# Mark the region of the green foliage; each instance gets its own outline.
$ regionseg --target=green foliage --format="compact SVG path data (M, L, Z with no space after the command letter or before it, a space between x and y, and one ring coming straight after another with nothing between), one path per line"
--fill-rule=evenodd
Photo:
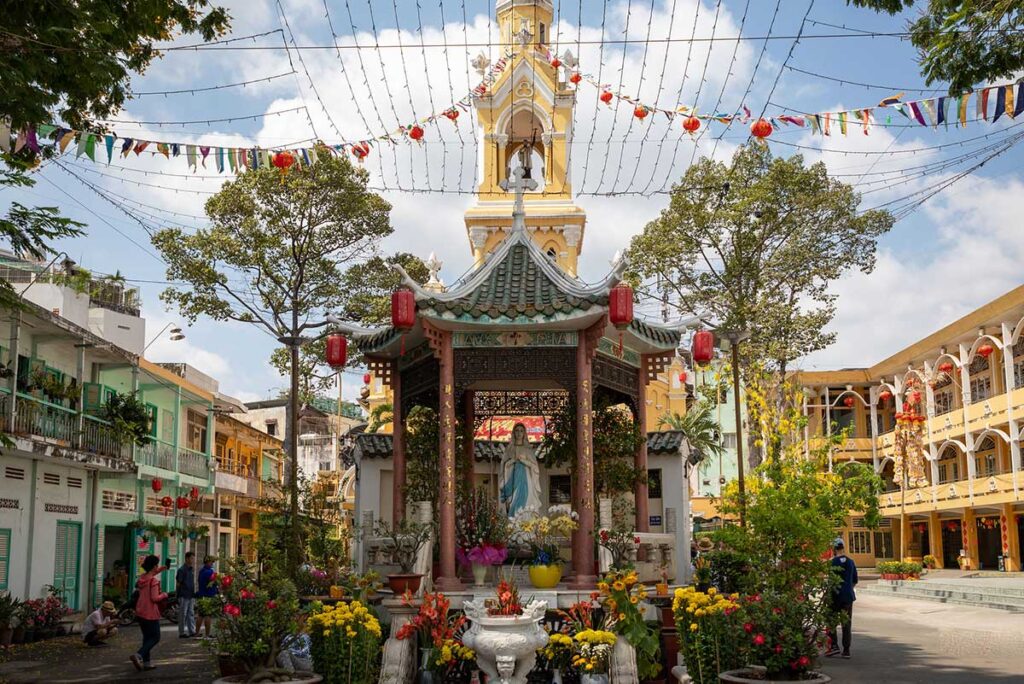
M12 596L9 591L0 592L0 628L10 627L12 621L16 618L19 613L22 602L17 598Z
M319 568L335 567L345 558L346 552L345 540L340 536L338 530L343 521L342 513L337 503L331 501L332 492L330 488L312 478L300 474L297 484L300 512L295 524L302 542L301 555ZM272 564L284 563L279 558L287 539L287 532L292 528L290 514L290 503L284 495L285 486L267 479L264 483L264 494L259 503L259 534L257 542L260 557ZM296 584L300 583L300 565L290 566L290 578Z
M752 564L745 554L729 548L725 548L702 553L701 557L708 563L708 582L722 593L748 593L755 588L757 580L751 573Z
M1024 5L1017 0L928 0L927 7L909 25L912 43L918 50L920 67L928 85L940 82L949 82L949 94L954 95L971 90L974 85L1016 77L1024 68ZM914 0L847 0L848 4L894 14L914 6Z
M636 650L638 673L641 680L653 679L661 672L660 657L660 629L645 622L639 603L646 597L645 589L638 583L636 572L612 572L607 574L600 586L605 596L605 603L610 609L613 605L617 615L613 624L613 631L625 639Z
M893 226L893 216L883 211L858 212L860 197L850 186L829 178L823 162L806 167L801 156L774 159L766 146L752 145L740 148L729 166L706 158L691 166L673 189L669 206L632 241L629 253L632 279L660 278L680 299L682 310L702 313L726 330L751 330L752 336L741 348L746 360L761 360L772 368L784 371L787 363L830 344L835 335L823 331L835 313L835 296L829 292L829 283L854 268L867 273L874 268L876 240Z
M929 569L934 569L938 567L938 561L935 556L930 554L926 554L923 558L923 565Z
M0 14L0 25L5 27L3 38L4 49L0 51L0 71L3 75L5 97L0 109L0 117L9 117L15 129L27 124L46 123L59 118L74 128L85 128L95 119L107 118L118 111L130 95L128 80L132 73L142 73L159 54L154 43L170 41L177 35L197 34L204 40L212 40L227 30L229 18L224 8L212 7L207 0L143 0L127 4L116 0L93 0L85 4L68 0L56 0L43 6L30 2L5 3Z
M409 413L405 420L407 473L404 494L407 502L432 502L434 506L434 519L437 519L438 484L440 475L439 464L439 452L440 426L436 411L428 407L416 406ZM456 480L459 497L468 494L465 469L473 465L465 463L465 459L456 457ZM462 454L465 435L461 423L458 419L455 431L456 454Z
M402 284L402 277L394 266L401 266L409 276L418 283L423 284L429 279L429 273L423 261L413 254L399 252L385 256L374 256L349 268L344 275L342 284L346 294L345 298L339 303L339 315L347 320L359 321L366 325L379 325L390 324L391 316L391 294Z
M879 573L884 575L888 574L892 574L910 577L915 577L921 574L923 567L921 563L909 561L884 561L876 563L876 568Z
M593 441L595 494L604 497L613 497L618 494L632 491L636 483L647 478L648 474L635 468L633 461L634 455L646 437L634 420L629 410L621 405L612 405L606 398L598 398L593 414ZM544 454L545 465L550 468L559 467L567 464L571 473L576 471L576 406L566 405L563 410L551 417L551 428L545 435L541 448Z
M675 413L671 414L667 412L659 418L659 427L665 427L682 432L690 447L702 453L707 457L713 457L720 456L723 452L723 447L720 440L720 427L714 415L714 410L710 404L700 401L693 405L682 415Z
M113 392L107 399L100 412L100 418L109 424L109 429L116 439L122 443L134 443L139 446L144 446L152 442L151 429L151 416L146 405L136 393L121 393Z
M395 558L405 574L411 573L419 550L429 539L433 527L426 524L415 522L407 517L398 523L393 525L384 520L379 520L376 525L375 534L386 539Z
M680 649L689 675L696 684L717 684L720 672L736 669L744 664L741 653L741 646L746 640L737 614L739 607L734 596L726 597L712 587L705 593L690 586L676 590L673 600L673 613L680 641Z
M366 432L371 433L375 433L379 431L381 427L392 422L394 418L393 411L393 405L390 403L383 403L374 407L370 414Z

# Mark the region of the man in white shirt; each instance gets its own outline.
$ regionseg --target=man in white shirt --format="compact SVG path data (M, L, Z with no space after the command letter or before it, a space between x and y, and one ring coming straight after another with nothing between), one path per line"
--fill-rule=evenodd
M98 609L88 615L83 624L83 639L88 646L98 646L105 645L106 640L117 634L117 628L115 619L116 609L112 601L105 601Z

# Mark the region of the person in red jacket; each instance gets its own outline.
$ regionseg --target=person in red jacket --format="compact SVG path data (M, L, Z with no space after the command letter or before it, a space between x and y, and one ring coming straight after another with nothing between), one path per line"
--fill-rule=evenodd
M169 568L161 566L157 556L149 555L143 560L142 567L144 573L135 584L139 594L135 609L137 620L140 626L142 635L142 644L138 652L130 656L130 660L137 670L152 670L156 667L150 664L150 652L160 641L161 602L167 599L168 595L160 590L160 574Z

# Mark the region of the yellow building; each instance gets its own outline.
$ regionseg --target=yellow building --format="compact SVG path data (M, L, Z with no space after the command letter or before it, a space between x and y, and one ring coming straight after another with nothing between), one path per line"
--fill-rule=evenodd
M1020 452L1021 425L1024 420L1024 289L1022 285L868 368L799 373L799 380L806 390L805 410L810 420L805 437L809 445L838 429L848 429L851 437L842 449L832 454L830 465L845 459L871 463L887 484L880 501L887 524L874 532L863 527L863 519L854 515L844 533L849 553L860 563L899 557L903 539L908 557L918 559L930 554L936 558L940 567L1020 571L1024 557L1020 542L1024 529L1024 499ZM923 483L904 487L894 474L895 414L914 401L923 416Z
M569 170L576 88L571 82L575 57L567 51L555 56L548 40L554 22L551 0L497 0L496 17L503 41L508 44L503 68L485 92L476 94L473 101L483 142L480 160L478 193L472 206L464 214L469 245L477 267L505 240L511 227L514 193L504 190L512 170L522 165L524 148L530 151L531 175L538 187L524 196L527 229L537 245L569 275L575 277L585 234L586 214L573 200ZM687 389L679 377L683 362L677 358L646 387L645 431L657 431L659 418L666 413L685 414ZM380 378L372 376L364 398L369 409L390 401L390 389ZM475 61L474 65L482 73L498 65ZM556 56L561 63L557 69L551 63ZM380 432L391 433L390 423Z
M241 556L251 561L255 560L255 543L260 497L275 494L267 482L282 482L283 445L282 441L235 418L224 414L217 414L215 427L216 486L219 504L220 534L218 541L218 554L222 557Z

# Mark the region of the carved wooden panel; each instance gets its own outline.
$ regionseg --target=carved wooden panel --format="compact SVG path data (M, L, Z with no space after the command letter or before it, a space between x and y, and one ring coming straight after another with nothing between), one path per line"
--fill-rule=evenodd
M474 382L486 380L552 380L567 390L575 387L575 349L570 347L560 348L547 348L485 349L470 348L454 350L455 382L458 395Z
M369 371L376 377L380 378L383 384L388 387L392 387L392 373L396 362L391 359L387 359L366 355L365 358Z
M440 365L437 359L429 356L426 360L402 371L401 398L401 416L406 417L413 406L420 405L436 406L437 396L440 379Z
M671 363L675 355L674 351L669 351L658 354L647 354L643 355L641 365L642 363L643 382L645 386L655 379L658 375L662 374Z
M594 360L592 367L594 387L604 387L615 391L628 397L635 403L639 397L639 375L638 370L620 361L599 354Z

